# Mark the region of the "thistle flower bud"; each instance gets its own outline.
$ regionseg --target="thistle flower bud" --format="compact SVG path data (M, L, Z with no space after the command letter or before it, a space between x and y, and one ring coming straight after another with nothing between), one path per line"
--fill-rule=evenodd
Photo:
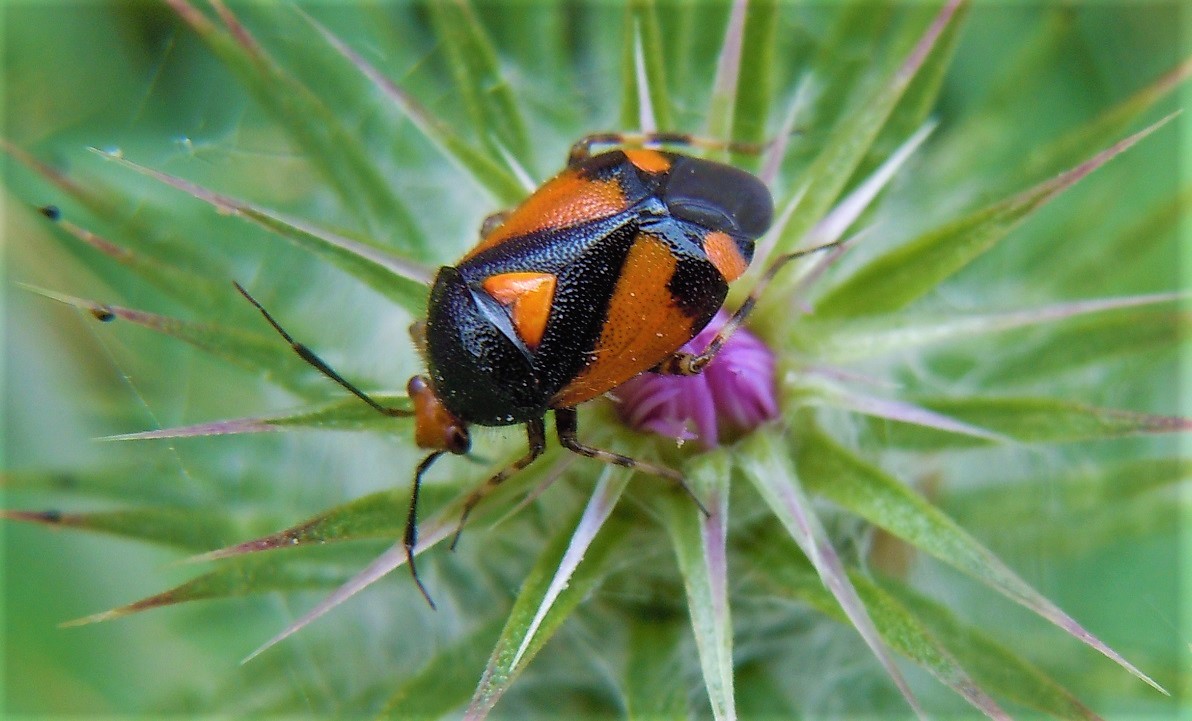
M709 450L778 416L775 354L758 338L744 329L739 329L729 339L716 357L701 374L694 376L674 376L645 373L620 386L614 394L619 415L626 425L683 441L694 440ZM725 311L720 311L706 327L681 349L686 352L701 353L729 318Z

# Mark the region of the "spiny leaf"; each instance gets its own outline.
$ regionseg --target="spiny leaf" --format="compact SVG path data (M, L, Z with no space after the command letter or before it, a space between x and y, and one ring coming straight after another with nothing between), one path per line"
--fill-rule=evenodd
M746 0L734 0L718 58L717 68L707 112L707 135L712 138L728 139L734 124L733 113L737 103L747 5Z
M965 4L958 8L954 17L936 42L935 47L891 113L879 134L874 140L869 154L854 173L854 178L864 177L889 154L889 149L894 147L913 132L932 122L929 118L937 106L940 92L965 28L970 4Z
M933 50L935 43L950 23L961 2L949 0L932 21L908 55L889 77L848 115L834 127L816 158L806 172L802 184L794 188L789 197L802 196L797 210L786 222L777 224L771 232L778 238L774 252L787 252L803 241L803 237L828 210L861 163L890 114ZM790 282L780 280L770 294L772 303L779 302L789 288Z
M846 324L833 320L809 319L788 335L793 343L813 350L819 357L836 362L878 357L887 354L906 351L935 344L959 341L969 337L993 334L1020 328L1058 322L1084 315L1172 302L1183 298L1182 294L1165 293L1060 303L1029 310L997 312L973 315L921 316L903 313L853 320ZM1122 315L1139 324L1139 315Z
M407 562L407 551L400 541L378 556L362 570L346 580L341 579L330 585L336 585L335 590L303 615L249 654L241 662L245 664L301 630L400 566ZM428 528L432 524L423 524L420 528L422 537L414 551L416 555L438 543L451 534L452 525L440 522Z
M901 605L970 672L979 683L1005 697L1028 708L1036 709L1062 719L1100 719L1097 715L1041 670L998 642L995 637L961 622L944 606L916 592L906 585L887 580L879 585L868 579L862 579L861 583L875 592L885 594L890 601Z
M374 538L397 538L404 529L410 493L402 489L371 494L338 506L282 531L196 556L188 560L195 562L209 561L262 551L305 545L318 545L339 541ZM432 520L421 523L419 527L421 540L418 549L429 547L431 540L440 538L451 530L451 521L458 518L464 499L456 490L440 489L435 486L425 486L421 492L421 505L440 509ZM545 463L524 471L524 483L509 482L510 489L533 482L540 474L552 481L558 477ZM485 505L476 511L477 520L487 516ZM449 492L453 498L448 502L440 497ZM499 507L499 503L490 503L488 507Z
M1069 323L1055 329L1039 342L1028 342L1017 346L980 374L987 385L1005 387L1025 384L1068 373L1076 372L1091 365L1126 357L1134 357L1152 361L1175 356L1179 351L1182 341L1192 330L1192 314L1156 310L1100 315L1081 322Z
M809 248L828 246L839 241L934 129L934 124L928 124L918 130L909 138L867 178L844 198L807 233L804 244ZM838 245L816 256L796 275L787 297L792 304L802 304L807 293L821 276L838 261L847 250L866 236L869 229L863 229ZM749 272L750 279L741 284L754 287L755 294L760 289L759 280L770 270L766 263L754 263ZM764 258L768 256L777 238L774 234L768 234L757 249L757 255ZM792 200L781 213L777 225L783 225L801 201L801 196ZM768 164L767 173L776 172L777 166Z
M0 518L36 523L55 528L69 528L130 538L177 548L196 550L224 542L236 534L234 524L225 512L206 509L158 507L112 511L69 513L58 511L0 511Z
M887 643L897 652L918 664L992 718L1009 718L982 688L995 692L1017 703L1067 719L1099 719L1062 687L1037 668L999 645L980 631L960 624L944 607L916 595L891 580L879 584L863 574L853 571L849 575ZM847 618L810 568L772 558L776 544L761 543L750 546L757 574L779 593L788 594L840 622L847 623Z
M849 2L841 5L822 41L816 45L816 51L802 72L806 75L800 84L800 92L805 88L816 98L809 128L830 127L838 122L847 100L857 94L858 87L867 74L874 72L874 59L868 52L861 58L851 51L859 38L875 39L889 37L890 29L895 26L896 5L883 3Z
M470 117L476 133L484 142L489 143L496 139L516 156L526 158L530 149L529 138L519 104L502 72L493 43L467 0L447 0L428 4L426 8L447 55L455 81L455 89Z
M523 584L465 714L465 719L483 719L567 617L571 615L588 593L601 582L612 546L624 533L618 522L607 517L627 478L622 471L611 475L606 475L594 493L582 517L561 527L560 531L546 541L543 551ZM555 581L568 556L578 552L586 561L576 569L565 588L555 588ZM593 537L590 533L592 524L599 526L601 532ZM544 614L539 614L545 603L550 609Z
M1085 470L1059 471L1040 477L1032 476L992 487L969 489L945 488L940 497L940 506L959 518L975 533L996 539L999 548L1037 548L1043 543L1055 554L1089 553L1107 544L1120 543L1131 536L1162 533L1164 528L1174 528L1183 509L1177 499L1181 489L1192 477L1192 465L1179 458L1158 458L1107 464ZM1006 528L1005 518L1020 519L1012 527ZM1104 513L1105 508L1116 509L1112 514ZM1051 509L1043 514L1039 508Z
M686 721L688 717L680 644L682 625L675 616L644 615L630 617L628 650L630 655L626 663L621 683L627 719L641 721Z
M728 509L728 486L731 467L729 456L722 452L713 452L699 457L687 466L686 475L695 493L704 499L712 515L704 518L687 498L667 499L665 521L684 581L688 606L704 679L714 717L718 721L730 721L737 717L733 687L732 630L728 598L726 546Z
M393 490L374 493L336 507L282 531L195 556L189 560L193 562L204 562L264 551L306 545L317 545L340 541L375 538L392 539L399 536L404 528L405 512L409 502L409 492Z
M289 558L283 564L274 557L241 559L163 592L120 607L64 623L63 626L76 626L109 621L131 614L162 607L203 600L246 596L278 591L288 592L323 588L334 585L343 579L342 564Z
M466 703L473 689L471 677L460 670L480 668L505 622L503 617L498 617L480 625L434 655L413 675L404 679L388 699L383 710L378 717L404 721L411 719L424 719L439 718Z
M476 182L502 203L513 204L524 198L527 189L518 179L489 156L473 147L432 114L409 93L388 78L353 49L308 15L304 14L307 19L337 51L341 54L391 102L405 114L424 136ZM431 8L439 8L443 4L435 2Z
M777 33L779 25L777 0L754 0L747 5L742 35L741 57L738 86L732 116L732 125L729 137L742 142L761 143L768 140L768 120L773 104ZM738 154L733 159L735 163L757 163L757 157Z
M65 173L38 158L21 147L4 138L0 138L0 148L34 173L66 193L97 214L114 213L116 204L114 200L91 185L78 182Z
M403 542L399 542L374 559L369 565L346 581L314 607L243 659L246 663L302 629L407 562L407 551ZM418 526L418 540L413 550L416 557L446 538L459 533L462 508L470 493L456 495L452 502L443 507L429 520L420 522ZM504 483L485 504L481 504L472 516L486 516L494 507L498 508L503 493L514 492L524 485L532 483L545 464L539 464L518 475L517 479ZM276 537L267 537L261 540L265 548L255 548L252 542L216 553L250 553L257 550L266 550L280 539ZM479 520L474 518L471 523L477 524ZM279 537L284 540L286 531Z
M42 214L55 221L55 225L76 240L123 265L157 288L194 307L210 307L221 296L226 294L226 286L188 270L167 264L117 244L60 216L57 207L47 206L41 209Z
M952 418L999 433L1021 442L1046 443L1111 439L1133 434L1178 432L1192 430L1192 419L1096 407L1061 399L1026 397L949 397L910 399L915 403ZM922 426L891 422L875 427L874 431L886 444L924 450L955 446L968 446L981 441L955 434L947 434Z
M1166 694L1160 686L1083 628L1074 620L1032 588L942 512L903 484L853 454L804 417L799 417L796 431L800 442L796 455L796 468L808 487L926 552L967 573L1044 618L1111 659L1143 681Z
M1052 172L1056 169L1077 161L1081 156L1108 142L1176 89L1192 75L1192 57L1189 57L1122 101L1100 113L1097 117L1073 130L1037 152L1029 154L1027 167L1020 171L1022 176L1030 177L1045 172Z
M849 578L869 612L884 641L894 650L918 664L990 718L1005 719L1010 718L986 692L981 689L949 651L932 636L913 615L896 603L861 574L850 573ZM755 573L764 580L764 584L780 594L807 603L834 620L851 626L849 618L814 571L771 553L766 557L754 559Z
M283 126L297 145L323 173L349 208L353 208L364 218L369 232L380 237L400 239L401 246L425 253L427 245L410 212L389 190L390 186L355 133L350 132L317 96L276 64L249 32L220 1L213 4L225 28L221 28L184 0L166 0L179 16L192 28L256 98Z
M763 152L761 165L758 176L767 187L774 187L788 150L792 137L796 130L796 123L802 119L812 102L812 82L805 78L796 88L778 132ZM808 184L803 183L798 190L787 198L775 226L784 227L809 188ZM773 244L777 239L777 233L768 233L762 240L756 252L758 258L768 257Z
M931 291L943 281L991 248L1035 211L1101 166L1168 122L1173 116L1168 117L1122 140L1059 176L934 230L872 261L821 298L816 307L820 317L849 316L890 312L901 308Z
M181 340L215 356L245 368L268 371L278 382L296 388L302 387L298 380L302 375L299 370L304 366L285 346L274 339L246 332L240 329L208 324L201 324L114 305L109 305L31 286L24 286L44 296L75 307L92 315L95 319L107 323L119 318Z
M739 465L788 533L811 563L821 580L919 718L926 718L925 713L891 658L865 604L861 601L825 531L815 514L785 453L766 432L758 432L746 443L749 451Z
M1052 274L1058 287L1068 289L1087 289L1088 280L1101 272L1107 259L1119 259L1144 258L1155 251L1160 244L1176 236L1183 220L1192 208L1192 187L1188 187L1158 203L1125 229L1115 234L1107 243L1068 245L1069 252L1039 259L1040 263ZM1123 263L1114 279L1118 282L1132 278L1130 265Z
M622 89L621 122L623 128L637 128L643 131L675 129L667 81L666 64L663 56L664 42L655 0L633 0L627 5L625 17L626 30L623 34L625 44L622 53Z
M394 256L374 245L320 228L304 220L287 216L228 196L216 193L190 182L132 162L114 154L100 153L104 157L193 196L212 205L219 212L243 217L326 259L416 315L424 311L427 286L432 278L432 271L423 265Z
M545 618L562 592L569 584L584 555L614 508L628 481L628 473L612 468L607 468L605 475L597 486L591 500L580 519L572 538L556 572L545 592L534 616L524 630L524 634L511 663L511 668L516 668L531 646Z
M353 396L341 400L288 413L266 416L230 419L187 426L108 436L104 440L123 441L224 435L306 429L331 430L376 430L391 431L404 428L393 424L404 422L399 419L381 414ZM384 407L412 415L411 404L406 396L386 393L373 393L369 395Z
M798 383L799 389L811 389L829 405L843 408L877 418L882 418L932 429L945 433L956 434L993 442L1009 442L1010 438L907 402L859 393L848 389L839 384L826 381L810 381L805 375Z
M867 178L843 199L810 230L805 239L805 246L811 248L838 241L869 206L934 129L934 124L927 124L916 131ZM835 261L835 255L827 255L804 273L800 280Z
M49 493L73 499L86 498L109 499L123 502L136 497L140 502L187 507L199 506L215 502L221 489L213 489L204 484L201 488L194 484L182 484L171 481L179 474L177 469L140 459L133 465L86 468L81 470L43 470L7 471L0 474L0 487L11 500L20 492L37 492L39 500ZM237 486L238 492L249 496L241 498L246 502L261 499L254 492L258 484L247 483Z
M163 229L171 227L168 220L174 216L164 216L157 213L140 198L125 197L126 193L104 178L89 178L85 181L70 176L0 137L0 147L29 169L65 193L97 217L124 228L128 246L154 261L177 268L184 268L197 275L213 277L218 271L212 261L189 244L176 242L164 233ZM127 211L127 207L135 207L135 212Z

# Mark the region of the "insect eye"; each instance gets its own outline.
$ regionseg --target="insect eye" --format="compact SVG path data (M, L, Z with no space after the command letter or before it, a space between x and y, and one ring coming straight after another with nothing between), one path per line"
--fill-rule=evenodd
M446 440L447 450L454 454L461 455L466 454L470 449L470 436L466 428L461 426L451 426L446 433Z

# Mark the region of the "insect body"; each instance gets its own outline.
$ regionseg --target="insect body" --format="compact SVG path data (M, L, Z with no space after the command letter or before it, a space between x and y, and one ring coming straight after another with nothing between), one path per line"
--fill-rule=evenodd
M695 158L649 150L614 150L577 162L543 186L454 266L440 269L429 298L425 341L431 384L442 403L462 421L484 425L504 425L540 419L549 409L570 408L600 395L660 363L701 330L723 303L729 284L745 270L752 256L754 240L769 227L772 211L770 195L760 180L735 168Z
M429 295L426 322L420 334L430 376L412 378L407 389L414 403L415 441L432 452L416 470L404 541L414 580L430 602L414 567L417 498L422 475L443 452L462 454L470 449L468 426L525 425L528 438L528 453L478 487L465 501L460 529L474 505L504 480L533 461L545 448L545 416L553 411L560 443L573 452L667 478L679 485L707 512L676 471L582 444L577 437L577 405L609 391L642 372L698 374L752 308L756 291L700 356L677 352L704 327L724 302L729 283L746 271L756 241L771 225L773 206L769 191L758 178L730 166L675 153L629 147L591 155L592 144L626 143L626 135L594 135L577 142L565 169L510 212L486 220L480 242L455 265L441 267ZM384 414L399 416L409 412L382 407L295 341L241 288L242 292L306 361ZM687 136L655 135L636 138L640 145L648 142L693 143ZM806 251L778 258L757 291L782 264Z

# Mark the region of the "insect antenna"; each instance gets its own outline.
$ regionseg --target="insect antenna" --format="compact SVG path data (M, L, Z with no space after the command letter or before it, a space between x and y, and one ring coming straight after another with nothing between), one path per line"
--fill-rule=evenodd
M791 261L810 254L842 246L843 241L836 241L821 245L784 254L774 260L759 280L750 294L710 342L704 351L697 355L679 351L651 370L658 373L673 375L694 375L700 373L711 362L734 332L743 325L767 287L782 268Z
M262 305L237 282L233 281L235 287L263 316L291 347L298 356L321 373L335 382L359 398L381 414L392 417L407 417L414 414L407 410L383 406L340 375L305 345L296 341L274 318Z
M780 270L790 262L801 257L841 246L842 241L835 241L829 243L784 254L773 260L770 265L754 287L750 294L721 330L703 355L715 355L728 337L743 324L754 308L768 286L776 276Z

